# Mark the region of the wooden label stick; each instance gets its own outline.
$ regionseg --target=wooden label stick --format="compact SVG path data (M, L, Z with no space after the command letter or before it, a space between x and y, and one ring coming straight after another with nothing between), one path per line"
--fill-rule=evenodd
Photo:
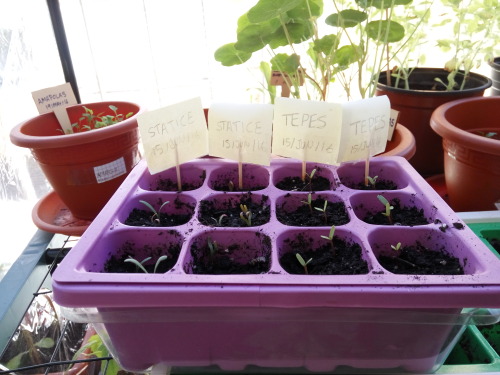
M175 159L176 167L175 165L176 170L176 174L178 187L178 191L181 192L182 190L182 184L180 168L179 157L178 151L177 142L175 142Z
M243 189L243 182L242 169L243 165L242 158L242 147L241 143L239 148L238 167L238 186L240 191L244 190Z

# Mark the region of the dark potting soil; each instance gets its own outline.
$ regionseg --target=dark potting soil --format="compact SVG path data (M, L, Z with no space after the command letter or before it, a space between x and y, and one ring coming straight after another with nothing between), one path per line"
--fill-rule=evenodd
M248 192L238 197L240 199L228 200L229 196L218 202L213 200L202 200L199 205L199 210L198 219L203 225L222 227L247 227L249 226L241 217L242 209L239 205L245 205L251 214L250 226L258 226L268 223L270 219L270 209L268 196L262 195L261 200L257 202L252 202L252 193Z
M140 247L136 246L133 242L126 241L118 251L119 257L110 257L105 264L104 268L104 272L109 273L140 273L144 272L134 264L129 262L125 262L126 259L133 258L140 262L141 262L148 257L152 258L142 264L149 274L154 272L154 268L157 261L161 256L166 255L168 258L160 262L156 270L156 273L164 273L170 270L176 263L181 250L181 244L167 244L160 246L153 246L147 245ZM136 255L141 253L141 256Z
M420 209L414 206L406 206L408 207L401 206L400 200L398 198L394 198L390 203L393 207L391 211L391 221L389 221L388 217L384 215L385 209L381 206L381 210L375 213L369 212L362 220L370 224L379 225L398 225L407 226L424 225L429 224L429 221L425 218L423 209Z
M343 202L328 202L325 213L316 209L317 208L323 210L324 208L325 199L321 197L311 200L311 206L307 202L299 206L295 209L289 212L286 209L287 203L286 198L291 196L290 194L286 194L284 203L279 207L277 207L276 217L282 224L293 226L336 226L345 224L349 222L349 217Z
M389 256L385 255L381 255L378 259L381 265L390 272L397 274L422 275L464 275L464 270L460 263L459 259L446 253L444 249L437 250L429 249L418 242L410 246L404 246Z
M500 239L496 238L489 238L487 240L492 247L499 252L500 252Z
M390 180L381 180L377 179L376 183L373 185L371 184L365 185L364 182L360 182L355 184L352 184L344 183L344 185L352 189L359 190L397 190L398 188L397 184L394 182Z
M368 266L366 262L362 257L362 249L360 245L356 243L348 242L336 237L333 238L333 249L330 241L326 240L324 245L314 248L314 239L307 238L302 235L298 235L294 240L290 239L285 241L291 250L282 255L279 260L282 267L290 274L306 274L305 268L299 263L296 254L299 253L306 262L312 259L307 265L307 274L312 275L343 275L368 274Z
M258 274L267 273L270 269L270 262L271 244L266 242L263 249L257 249L249 248L246 243L234 243L227 246L221 246L212 242L212 250L206 242L200 246L195 243L191 246L192 264L192 273L197 274L228 275L231 274ZM258 256L248 255L246 254L263 254ZM256 235L261 235L257 232Z
M155 191L165 191L174 192L179 191L178 186L178 182L168 178L166 179L158 179L155 185L152 184L150 187L151 190ZM188 191L195 190L201 187L206 177L206 171L203 171L199 177L199 181L195 182L181 182L182 191Z
M66 329L63 336L60 349L55 352L57 341L61 335L61 329L60 322L54 320L50 325L45 326L43 322L33 330L21 328L16 331L12 339L0 359L0 363L5 366L8 364L13 371L18 368L43 364L51 362L72 360L77 351L80 349L86 330L86 324L72 322L68 320ZM36 368L30 370L22 371L22 373L29 374L39 374L44 372L45 368ZM68 365L61 365L50 368L50 372L61 372L67 370ZM19 355L19 362L15 363L10 361Z
M260 185L254 185L253 182L256 176L245 176L243 180L242 186L240 189L238 179L234 180L233 178L234 174L231 174L231 176L218 176L216 180L213 184L212 189L216 191L231 192L235 192L256 191L265 189L268 186Z
M188 222L192 217L194 210L193 206L176 198L175 201L169 203L163 207L159 213L158 217L149 209L145 205L145 209L134 208L125 221L125 225L147 227L166 227L182 225ZM169 205L174 205L176 209L188 208L189 213L168 213ZM161 198L158 200L157 207L161 206L163 202Z
M478 325L477 327L486 339L497 353L500 353L500 323L496 323L496 324L480 326Z
M280 181L276 183L276 188L287 191L323 191L330 190L331 188L330 180L322 176L318 176L316 172L312 179L306 176L305 180L298 176L289 176L284 178ZM315 170L319 171L320 167Z

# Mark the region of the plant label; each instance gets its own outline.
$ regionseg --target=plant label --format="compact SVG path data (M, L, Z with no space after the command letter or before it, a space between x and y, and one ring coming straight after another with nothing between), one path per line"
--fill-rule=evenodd
M358 100L352 102L342 103L342 125L339 155L338 161L343 162L364 159L368 156L372 156L385 151L388 136L390 117L390 103L387 96L380 96L367 99Z
M271 146L273 111L273 106L269 104L227 104L219 103L211 105L208 117L209 139L209 151L210 155L229 159L244 163L250 163L269 166L271 157Z
M300 160L336 165L338 156L342 116L340 104L306 100L283 98L276 98L274 112L272 147L273 154Z
M399 116L399 111L395 110L396 109L391 109L390 115L390 119L388 135L388 141L391 141L396 127Z
M65 133L71 133L72 131L71 123L66 111L66 107L78 104L70 83L66 83L64 84L32 92L32 96L38 110L39 114L42 114L50 112L54 112L62 129Z
M208 134L205 117L200 98L195 98L138 115L138 124L147 164L151 174L155 174L167 169L208 154Z

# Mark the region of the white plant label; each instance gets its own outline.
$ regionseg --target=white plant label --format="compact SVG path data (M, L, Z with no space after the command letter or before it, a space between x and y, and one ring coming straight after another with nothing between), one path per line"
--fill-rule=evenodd
M53 111L57 118L61 127L65 133L67 133L72 131L70 120L67 114L66 107L78 104L70 83L66 83L64 84L32 92L32 96L38 110L39 114L49 113Z
M114 161L100 166L94 167L94 172L96 179L98 183L103 183L118 177L126 173L127 172L125 162L123 157L122 157Z

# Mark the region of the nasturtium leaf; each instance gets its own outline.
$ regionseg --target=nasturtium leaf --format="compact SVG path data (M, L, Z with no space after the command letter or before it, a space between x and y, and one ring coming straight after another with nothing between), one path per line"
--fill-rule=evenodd
M259 2L249 10L247 15L248 19L251 23L259 23L270 20L277 17L281 14L285 13L294 8L300 4L302 0L259 0Z
M353 63L357 61L360 55L359 47L352 45L343 46L337 50L334 56L332 63L338 66L339 70L344 70Z
M339 27L344 28L353 27L359 24L364 21L368 18L367 14L364 12L352 9L347 9L340 12L332 14L325 19L325 23L331 26Z
M35 343L35 346L39 348L49 349L53 347L54 347L55 343L54 339L50 338L51 337L46 337Z
M235 49L235 43L229 43L219 48L215 51L214 56L215 60L220 62L224 66L230 66L237 65L241 64L250 59L253 54Z
M380 20L369 22L366 27L366 32L368 36L372 39L385 43L391 43L399 41L403 39L405 34L405 30L402 25L394 21Z
M317 18L321 16L323 12L323 0L302 0L299 5L295 7L287 12L288 17L296 21L302 19L307 20L311 18Z
M289 45L289 43L296 44L300 43L312 37L314 31L309 23L298 22L294 23L290 23L286 24L287 34L282 27L277 30L271 37L268 42L270 47L274 49L278 47L283 46Z
M275 56L271 59L271 69L274 71L279 71L287 73L292 74L296 73L299 67L300 57L295 54L289 55L284 53L280 53Z
M237 37L237 41L235 44L235 48L238 50L250 53L257 51L261 49L267 45L269 41L272 37L272 30L268 23L262 24L253 24L246 27L238 32Z
M332 34L331 34L323 36L321 39L314 40L313 47L316 52L321 52L328 56L334 52L338 46L339 44L339 40L337 36Z
M391 8L398 5L406 5L410 4L413 0L372 0L368 2L368 5L372 6L378 9L386 9Z

